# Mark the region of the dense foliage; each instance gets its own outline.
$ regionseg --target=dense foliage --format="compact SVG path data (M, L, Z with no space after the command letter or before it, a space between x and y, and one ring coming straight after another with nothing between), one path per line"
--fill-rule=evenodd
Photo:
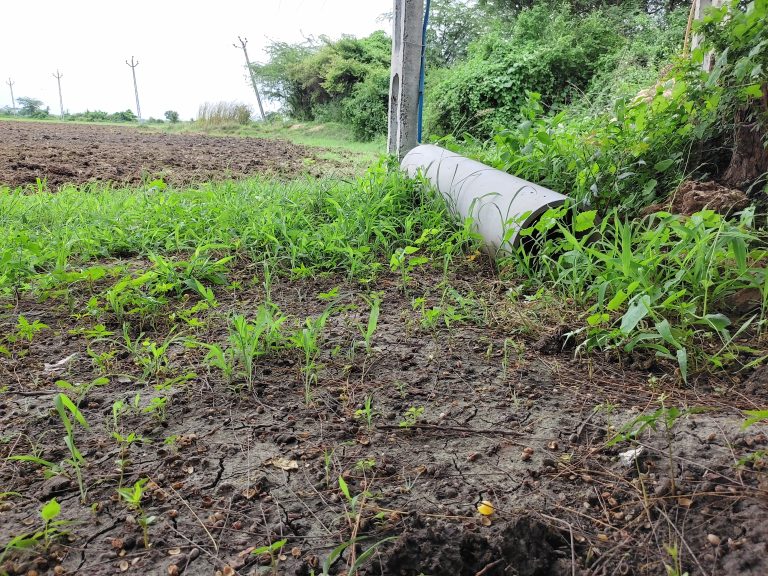
M624 7L599 9L583 14L574 13L568 5L555 9L543 2L520 12L512 23L497 22L495 28L470 46L468 58L459 64L434 74L428 86L429 127L433 134L459 134L466 132L488 138L496 126L506 126L515 118L529 91L541 94L541 103L548 109L578 100L584 92L613 94L621 90L637 90L656 76L660 68L682 43L686 19L684 13L672 13L659 20L638 12L628 14Z
M290 116L302 120L323 120L340 121L350 124L358 138L368 139L385 131L386 127L391 41L384 32L376 32L365 39L346 37L333 41L326 37L297 44L274 42L268 47L269 60L267 64L253 66L256 77L260 80L268 97L280 100Z
M749 34L764 34L765 2L741 10L734 4L732 18L723 18L728 6L713 13L700 25L705 34L703 44L689 57L679 58L655 85L637 94L632 93L613 99L609 107L598 107L581 101L555 114L548 111L540 94L529 92L514 121L497 130L492 142L476 153L480 158L499 168L568 194L578 201L602 209L618 205L624 211L632 212L664 197L685 177L711 178L723 175L727 170L739 126L734 124L733 117L739 112L749 119L751 133L765 132L765 111L762 86L766 83L766 43L746 39ZM701 60L711 47L721 54L710 73L702 70ZM762 143L756 151L750 149L748 163L754 166L766 152ZM764 181L759 171L749 183L753 188Z

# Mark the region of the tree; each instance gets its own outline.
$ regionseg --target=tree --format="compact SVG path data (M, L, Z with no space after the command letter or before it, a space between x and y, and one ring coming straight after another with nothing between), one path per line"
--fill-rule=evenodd
M169 110L164 113L165 118L171 123L177 123L179 120L179 113L175 111L171 110Z
M431 68L435 66L442 67L450 65L466 57L469 44L480 37L487 28L489 20L482 11L478 9L477 0L432 0L427 33L427 65Z
M20 97L16 99L19 109L19 115L32 118L46 118L49 114L49 108L42 109L43 102L34 98L28 97Z

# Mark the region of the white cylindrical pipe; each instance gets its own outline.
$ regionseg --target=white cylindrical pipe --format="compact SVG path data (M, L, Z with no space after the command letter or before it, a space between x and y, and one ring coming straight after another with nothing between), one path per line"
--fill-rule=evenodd
M519 230L531 226L547 209L564 204L567 198L563 195L434 145L420 145L410 151L402 161L401 166L412 178L420 171L436 188L448 203L451 210L463 219L471 216L475 230L483 237L486 250L492 255L507 251L517 246L519 239Z

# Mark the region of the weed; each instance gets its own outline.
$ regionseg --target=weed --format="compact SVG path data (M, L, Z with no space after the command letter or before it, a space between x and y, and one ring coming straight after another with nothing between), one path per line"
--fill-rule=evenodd
M375 294L369 298L363 297L370 307L369 317L366 327L359 326L359 329L364 339L366 353L370 355L372 348L372 339L377 328L380 311L381 299L381 295Z
M142 412L153 415L159 422L165 421L168 401L168 396L157 396L151 398L149 404L142 409Z
M59 380L54 383L59 388L65 390L74 395L73 399L78 406L93 388L108 385L110 381L107 377L100 377L93 380L89 383L77 383L73 384L64 380Z
M101 374L105 375L111 372L113 367L114 361L117 351L115 350L110 350L101 352L97 352L89 347L85 350L91 359L93 365Z
M125 347L133 357L134 363L138 366L142 368L142 379L156 380L167 370L169 362L167 354L170 347L181 340L181 337L170 334L160 343L155 342L145 338L143 333L139 334L135 339L131 338L128 324L123 324L123 336Z
M155 520L155 516L147 516L141 502L143 498L148 479L143 477L137 481L134 485L130 487L118 488L119 497L124 500L127 506L138 514L137 522L142 529L144 547L147 549L150 547L149 540L149 527Z
M250 552L254 555L260 556L264 554L269 554L270 558L270 566L273 574L277 574L278 563L277 559L280 553L280 552L287 542L287 539L281 539L270 544L256 548Z
M329 576L331 568L338 560L347 548L357 546L359 542L365 541L366 537L356 537L344 542L335 548L326 558L323 563L321 576ZM379 546L383 544L397 539L397 537L393 536L377 541L355 558L347 572L349 576L355 576L366 561L367 562ZM310 573L314 576L314 571Z
M547 212L533 228L520 231L525 238L557 232L562 238L541 243L535 261L531 257L534 252L521 248L513 257L519 271L538 281L547 281L552 289L579 305L588 306L590 311L585 326L570 333L572 337L583 333L586 337L579 347L585 350L619 348L628 353L644 349L677 363L681 379L685 381L697 360L704 360L717 369L732 364L745 349L736 338L756 322L754 315L733 331L730 319L717 309L729 295L744 289L765 290L764 253L747 249L757 236L752 230L753 210L745 210L738 221L732 222L708 209L686 218L662 212L643 220L625 221L614 211L598 224L594 210L575 214L570 225L565 223L566 207Z
M87 422L75 404L66 395L59 393L54 400L54 404L58 414L65 428L66 434L64 441L70 452L70 457L64 461L71 466L75 473L81 497L81 502L85 502L86 496L86 490L83 480L81 467L85 465L85 460L75 444L74 435L74 424L79 423L83 428L88 429L90 428Z
M424 411L424 407L416 407L410 406L404 414L404 418L399 422L399 426L403 428L409 429L416 425L423 415Z
M109 330L108 330L104 324L98 324L89 328L81 328L69 330L69 333L73 335L81 335L88 339L104 339L115 334Z
M365 397L364 407L355 411L354 416L357 419L362 419L365 421L367 429L370 431L372 428L372 420L376 413L372 409L372 397L369 395Z
M371 471L375 468L376 464L376 460L372 458L368 458L366 459L362 459L356 462L354 468L355 470L364 474L367 472Z
M255 382L255 376L254 363L255 359L277 349L282 342L281 326L285 322L285 318L277 306L270 304L264 304L259 307L256 317L253 321L248 321L243 315L235 315L232 319L230 326L229 339L233 356L239 363L242 369L248 388L252 390ZM213 358L225 374L229 372L229 358L223 354L218 355L218 350L209 347L209 351L214 353Z
M747 410L743 412L748 418L743 422L742 428L745 429L759 422L764 420L768 420L768 410Z
M43 330L49 328L47 325L37 320L35 320L31 323L27 320L25 316L20 314L17 320L17 326L15 335L12 336L12 341L24 341L30 344L36 335Z
M330 474L333 456L335 451L334 449L329 450L324 448L324 459L325 481L327 486L330 486Z
M679 548L677 544L666 545L665 543L664 548L671 560L672 564L663 563L668 576L688 576L689 572L683 572L682 563L679 552Z
M61 507L55 498L43 504L39 512L43 525L42 529L29 533L20 534L11 538L0 553L0 565L2 565L5 558L10 551L15 550L23 550L32 548L42 541L46 550L47 550L53 540L65 534L60 528L70 522L63 520L57 520L61 512Z
M318 342L320 334L326 323L333 309L329 307L319 316L313 319L309 318L306 319L303 327L289 337L289 340L293 347L302 351L304 358L302 370L304 377L305 402L310 405L311 399L312 384L317 381L317 368L316 361L319 351Z

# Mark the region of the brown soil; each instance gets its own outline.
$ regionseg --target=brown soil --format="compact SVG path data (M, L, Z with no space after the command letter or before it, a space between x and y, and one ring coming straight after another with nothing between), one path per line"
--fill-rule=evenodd
M742 430L743 410L767 406L763 372L724 380L702 377L683 387L665 366L638 372L596 359L575 359L571 352L538 353L529 346L542 335L541 323L519 321L527 303L511 300L487 270L469 263L447 281L470 305L468 317L445 328L424 326L410 299L426 294L428 306L439 305L441 275L422 272L404 295L396 277L383 276L372 289L382 292L381 315L370 354L354 344L369 316L359 286L338 278L276 282L271 288L272 299L289 318L285 331L292 331L328 306L317 295L339 285L339 298L321 339L318 377L309 406L305 403L301 353L287 349L256 359L257 386L249 392L241 380L229 385L202 361L206 352L177 340L167 350L168 363L156 376L147 374L125 346L121 327L107 311L94 317L70 315L115 279L18 300L0 312L0 334L14 334L18 314L49 325L30 341L10 345L10 357L0 359L0 492L0 543L41 528L40 506L54 496L61 504L67 534L27 551L11 550L3 566L9 574L110 574L318 574L336 546L357 538L330 567L330 574L348 573L355 558L378 543L359 574L455 576L661 574L674 562L664 547L677 545L683 571L698 575L768 573L768 480L763 453L768 447L765 424ZM169 314L199 318L173 335L226 344L226 319L232 311L252 317L265 296L262 288L216 288L218 308L190 314L195 299L184 298L145 322L139 343L169 338ZM75 441L87 463L83 470L87 496L83 504L69 464L61 474L45 479L41 465L5 458L29 453L58 464L67 457L62 423L52 407L58 380L87 384L103 374L111 381L74 396L91 429L75 428ZM634 446L627 441L608 448L606 443L624 423L657 409L663 391L666 407L707 407L708 412L679 417L667 431L662 422L636 439L642 453L625 465L619 455ZM113 431L143 437L124 452L123 486L149 477L142 510L154 519L146 549L137 522L140 516L117 498L121 455ZM230 275L244 286L263 286L256 270L245 268ZM83 329L103 321L113 335L88 338ZM415 426L399 425L409 407L425 409ZM282 539L288 542L273 557L251 551ZM165 414L148 412L151 398L168 398ZM359 415L367 395L373 399L371 427ZM489 499L496 511L489 519L478 514L476 504ZM113 403L119 399L129 406L114 426ZM342 475L355 502L349 502L338 486ZM161 387L168 380L192 373L189 378Z
M291 177L310 172L318 176L317 154L319 150L271 139L208 136L196 134L168 134L144 131L131 127L40 122L0 121L0 184L12 187L35 185L39 179L55 189L65 184L80 184L92 182L113 182L119 184L137 184L161 178L168 184L178 185L264 174Z

